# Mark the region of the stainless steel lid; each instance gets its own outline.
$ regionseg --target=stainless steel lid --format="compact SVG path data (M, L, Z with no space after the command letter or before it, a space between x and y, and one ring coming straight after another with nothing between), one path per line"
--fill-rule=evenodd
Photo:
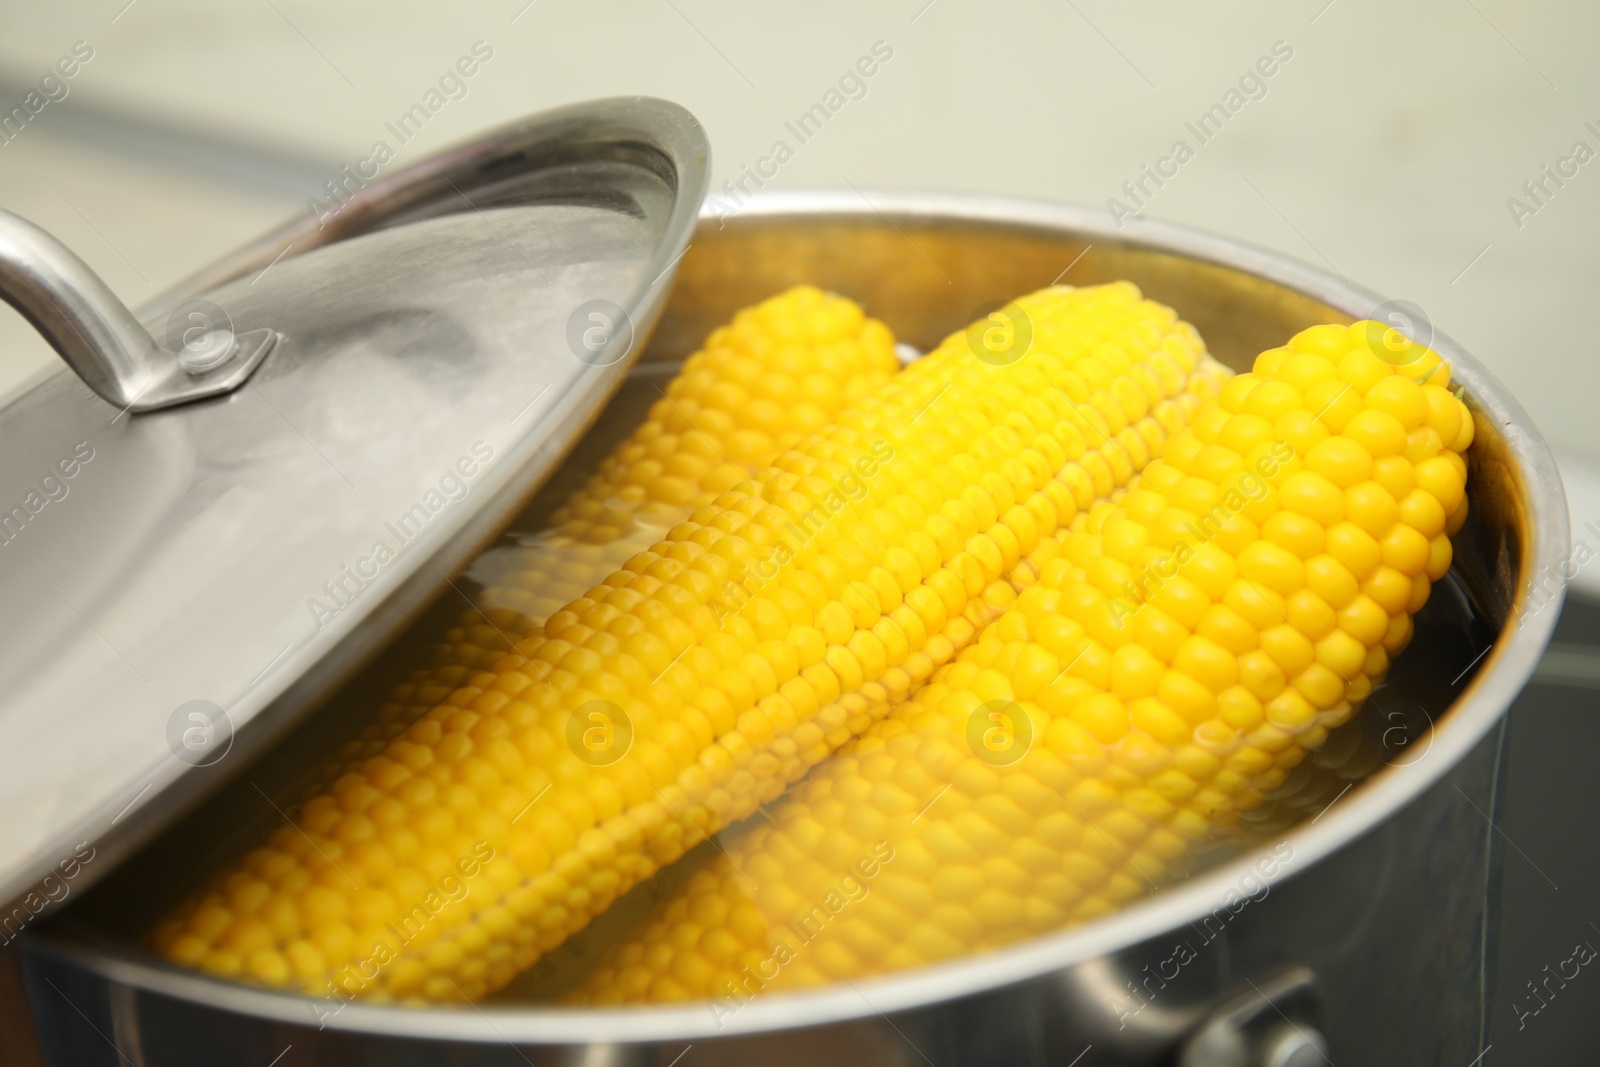
M0 410L0 749L0 902L22 897L91 841L101 871L218 782L227 769L311 709L441 591L553 470L615 389L655 323L708 183L708 145L699 123L676 104L630 97L542 113L388 177L336 176L343 189L296 223L202 274L134 317L73 254L21 219L0 213L0 295L23 311L71 365Z

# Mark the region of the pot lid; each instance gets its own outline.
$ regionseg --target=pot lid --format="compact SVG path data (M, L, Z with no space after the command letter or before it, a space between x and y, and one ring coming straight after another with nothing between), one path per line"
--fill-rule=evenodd
M71 252L17 217L0 213L0 294L29 318L71 365L1 409L0 414L0 746L0 902L21 897L88 842L104 870L333 691L435 597L548 477L615 389L657 320L708 183L708 145L699 123L676 104L632 97L591 103L537 115L392 175L368 180L375 159L340 172L303 219L214 267L135 316Z

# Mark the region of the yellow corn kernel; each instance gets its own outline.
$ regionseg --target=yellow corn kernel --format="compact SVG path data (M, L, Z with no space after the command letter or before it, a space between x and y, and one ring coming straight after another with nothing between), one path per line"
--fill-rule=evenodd
M642 424L602 462L596 474L552 516L552 527L509 555L500 549L489 556L505 574L479 593L434 651L434 664L401 685L362 733L345 747L344 760L327 768L326 783L357 768L446 695L498 661L511 645L540 630L549 615L596 585L716 496L769 464L777 455L877 388L899 369L892 333L851 301L810 286L799 286L737 313L729 324L713 331L702 348L689 357Z
M1450 459L1470 443L1465 406L1452 410L1412 380L1438 368L1437 357L1397 367L1361 357L1368 324L1314 327L1261 358L1172 438L1132 492L1069 536L1061 564L973 645L767 812L723 840L722 848L584 978L571 999L591 1003L699 998L733 1007L755 993L851 979L974 953L1100 916L1182 873L1184 858L1264 800L1298 762L1350 716L1410 634L1410 615L1449 559L1429 541L1465 507L1464 467ZM1259 532L1223 549L1227 525L1250 508L1268 517L1282 509L1327 522L1326 553L1306 564ZM1448 446L1437 432L1403 460L1414 470L1387 478L1427 495L1397 507L1390 491L1366 479L1381 459L1402 455L1404 430L1426 420L1457 433ZM1282 434L1255 458L1218 454L1235 421L1269 416L1309 447L1313 461ZM902 779L918 785L910 800L865 816L872 780ZM754 906L761 917L735 931L682 919ZM781 883L782 892L754 893L745 878L756 871ZM1350 397L1337 433L1319 411ZM1143 558L1130 549L1146 542L1130 526L1143 527L1161 551ZM1167 607L1196 622L1201 631L1175 640L1164 633L1185 628ZM1061 679L1040 694L1033 680L1055 668ZM1364 487L1350 502L1350 522L1333 503ZM1249 423L1231 439L1260 445ZM641 960L621 981L620 959Z
M472 999L500 987L627 890L707 837L771 800L913 691L1037 576L997 581L1032 554L1049 570L1059 557L1045 535L1074 523L1095 499L1129 480L1215 386L1216 374L1191 327L1122 284L1083 290L1048 289L1018 302L1035 325L1028 357L1002 366L980 357L960 333L756 475L696 509L658 543L559 612L470 685L450 692L383 750L306 804L297 827L284 827L245 864L290 905L268 948L310 940L325 970L290 975L294 987L322 995L403 1000ZM167 925L157 949L194 954L186 936L222 939L200 966L235 976L242 968L226 946L246 916L197 926L221 890L209 889ZM381 848L393 865L354 861ZM671 981L699 980L692 966ZM374 817L393 801L396 818ZM990 671L996 692L1010 683Z

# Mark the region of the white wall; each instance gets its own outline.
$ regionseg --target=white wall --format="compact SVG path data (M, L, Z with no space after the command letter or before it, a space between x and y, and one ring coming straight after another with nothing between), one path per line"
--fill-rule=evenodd
M1600 153L1600 87L1600 6L1564 0L1517 4L1509 0L1319 0L1163 3L1102 0L981 4L960 0L763 5L712 0L459 0L455 3L150 0L23 4L0 5L0 106L7 107L78 39L96 50L63 103L49 105L15 142L0 146L0 205L35 219L74 245L131 303L296 209L315 191L313 178L356 159L477 40L493 48L493 58L401 153L400 163L515 114L588 97L642 92L681 101L705 121L716 149L716 186L765 154L776 137L879 40L894 53L854 99L773 180L777 187L910 187L983 191L1101 204L1189 132L1183 129L1280 40L1294 56L1154 197L1147 212L1267 245L1418 305L1510 383L1559 451L1582 519L1600 519L1600 446L1593 429L1600 391L1590 314L1600 261L1600 161L1586 165L1519 227L1506 201L1581 139ZM287 162L273 177L244 182L161 161L159 147L136 161L78 116L127 115L218 138ZM0 387L16 382L50 358L14 318L0 322Z

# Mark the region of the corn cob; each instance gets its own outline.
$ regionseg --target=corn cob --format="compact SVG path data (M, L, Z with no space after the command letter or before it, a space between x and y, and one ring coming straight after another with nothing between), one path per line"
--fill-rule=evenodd
M621 567L631 556L652 546L689 513L770 464L776 456L826 425L836 414L857 403L899 369L892 333L851 301L808 286L798 286L736 314L730 325L716 329L653 406L646 422L601 465L582 490L553 515L551 532L519 552L509 575L480 598L490 613L511 612L530 634L552 614ZM452 661L484 668L504 654L502 635L471 613L465 615Z
M1310 328L1223 387L1117 505L1098 507L1064 554L963 657L840 753L703 865L577 987L573 1000L604 1003L711 998L713 1012L731 1012L757 991L802 987L949 960L1099 917L1180 874L1186 857L1255 806L1364 699L1411 635L1411 618L1451 564L1450 538L1466 517L1464 458L1474 427L1438 356L1373 323Z
M646 421L605 459L586 485L552 516L552 529L516 551L503 576L478 594L434 652L434 663L395 688L390 700L322 773L323 786L382 752L385 745L451 693L502 658L510 646L541 629L549 615L617 571L628 559L661 540L669 529L725 491L770 464L775 457L866 396L899 369L892 332L849 300L809 286L798 286L737 313L729 325L714 330L651 409Z
M1124 284L1089 290L1048 290L1019 302L1034 319L1034 348L1022 362L991 367L957 336L755 478L722 494L502 658L486 677L456 691L373 758L306 805L298 827L285 827L153 936L159 951L213 973L340 997L448 1000L495 990L640 880L787 787L948 658L976 626L963 617L1021 559L1140 467L1188 411L1186 389L1203 353L1195 331ZM615 754L599 760L585 746L598 707L606 747Z

